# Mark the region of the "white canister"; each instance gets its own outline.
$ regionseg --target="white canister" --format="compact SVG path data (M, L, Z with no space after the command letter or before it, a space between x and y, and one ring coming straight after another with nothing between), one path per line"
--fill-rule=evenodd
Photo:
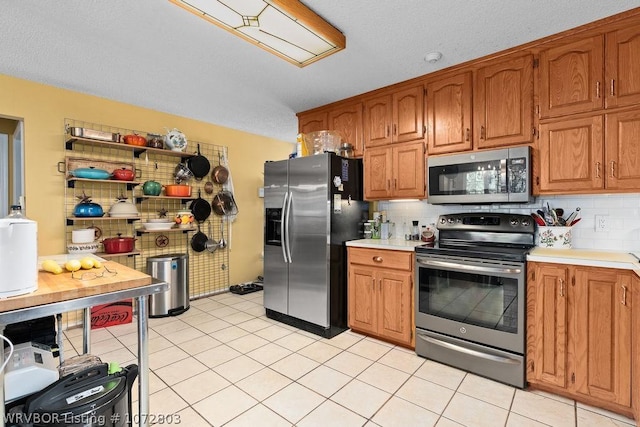
M554 226L549 226L545 227L538 227L537 245L543 248L566 249L571 249L572 245L572 227Z
M3 273L3 277L0 283L0 298L4 298L34 292L38 288L37 222L21 218L2 218L0 222L0 269Z

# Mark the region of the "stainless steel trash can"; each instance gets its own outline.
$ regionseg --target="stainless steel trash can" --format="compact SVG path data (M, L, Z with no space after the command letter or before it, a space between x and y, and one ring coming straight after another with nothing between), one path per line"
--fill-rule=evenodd
M153 277L169 284L169 289L165 292L153 294L149 296L149 317L162 317L178 315L189 309L189 288L188 255L180 253L156 256L147 258L147 273Z

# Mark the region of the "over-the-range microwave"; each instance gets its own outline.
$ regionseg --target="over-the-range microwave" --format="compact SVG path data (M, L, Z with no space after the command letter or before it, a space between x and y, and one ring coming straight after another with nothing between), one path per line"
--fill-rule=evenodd
M511 148L497 149L433 157L428 157L427 164L427 176L428 202L434 204L471 204L506 203L526 203L534 201L531 194L531 158L529 145Z

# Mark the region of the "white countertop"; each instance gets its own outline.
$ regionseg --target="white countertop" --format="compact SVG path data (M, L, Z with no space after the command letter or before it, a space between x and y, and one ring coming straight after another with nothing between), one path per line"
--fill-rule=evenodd
M415 247L426 243L425 242L419 241L409 241L402 239L361 239L359 240L354 240L346 242L346 246L351 247L369 248L376 249L397 250L413 252Z
M536 247L527 256L528 261L546 262L610 268L628 269L633 270L640 276L640 261L633 255L627 252L579 249L562 249L540 248Z

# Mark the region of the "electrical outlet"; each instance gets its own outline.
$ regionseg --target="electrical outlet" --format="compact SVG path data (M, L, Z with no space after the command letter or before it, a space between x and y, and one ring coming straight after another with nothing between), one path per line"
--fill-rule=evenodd
M610 231L609 220L608 216L606 215L595 215L595 231L598 232L606 232Z

